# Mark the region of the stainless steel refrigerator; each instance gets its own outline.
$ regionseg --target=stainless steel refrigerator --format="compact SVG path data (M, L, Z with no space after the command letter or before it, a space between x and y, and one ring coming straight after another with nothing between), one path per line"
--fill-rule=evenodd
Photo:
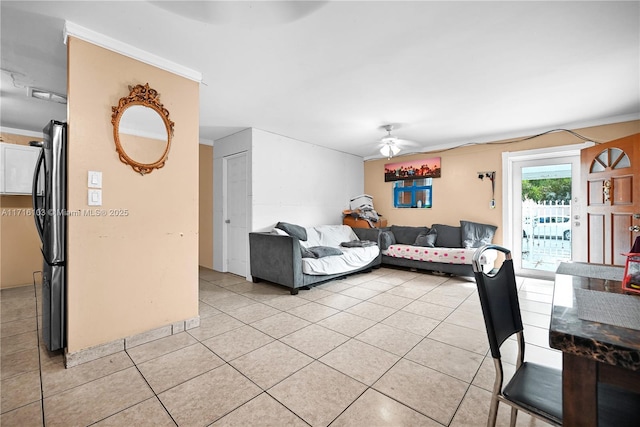
M67 128L66 123L51 120L43 130L44 141L37 145L42 147L36 165L33 182L33 202L35 223L42 245L43 264L42 283L42 335L47 348L51 351L62 349L66 346L66 287L67 179L67 165L66 146Z

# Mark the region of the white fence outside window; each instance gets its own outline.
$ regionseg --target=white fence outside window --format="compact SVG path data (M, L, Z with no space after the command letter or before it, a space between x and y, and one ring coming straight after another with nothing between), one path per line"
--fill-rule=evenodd
M528 269L536 269L554 272L559 262L571 260L571 202L536 202L528 200L523 202L522 209L522 267Z

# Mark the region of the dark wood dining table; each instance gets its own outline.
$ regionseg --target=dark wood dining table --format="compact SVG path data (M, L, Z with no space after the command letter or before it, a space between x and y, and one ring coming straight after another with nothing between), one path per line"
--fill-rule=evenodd
M624 414L616 412L627 425L640 425L640 330L626 326L624 312L616 313L615 305L610 304L611 300L618 301L623 293L619 271L609 267L583 263L560 266L555 276L553 304L549 334L550 347L563 351L563 425L585 427L596 426L612 414L599 413L598 397L602 400L603 388L621 391L617 396L625 396L619 402L619 408ZM599 310L604 311L609 310L615 313L604 313L605 317L619 318L616 325L593 320L593 315L600 320ZM623 302L640 303L640 296L635 295L625 297ZM592 306L592 313L584 314L586 305ZM626 312L627 319L635 314ZM637 302L625 298L638 298ZM610 294L619 294L613 298ZM633 404L635 408L627 408Z

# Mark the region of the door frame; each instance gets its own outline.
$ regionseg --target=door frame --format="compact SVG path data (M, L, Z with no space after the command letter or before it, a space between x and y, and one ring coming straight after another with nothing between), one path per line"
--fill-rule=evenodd
M516 174L519 180L521 175L515 173L515 164L529 161L551 159L562 157L578 156L578 168L572 168L572 188L577 190L577 194L572 194L572 221L580 222L585 213L586 205L582 202L583 196L583 188L580 176L580 150L595 145L592 141L584 143L544 148L502 153L502 164L503 176L502 189L504 201L502 209L503 245L508 248L512 248L514 253L521 254L522 236L521 224L515 222L514 194ZM586 260L586 236L585 227L572 227L572 259L576 261ZM516 274L527 276L545 278L553 278L554 273L528 269L524 270L514 264Z

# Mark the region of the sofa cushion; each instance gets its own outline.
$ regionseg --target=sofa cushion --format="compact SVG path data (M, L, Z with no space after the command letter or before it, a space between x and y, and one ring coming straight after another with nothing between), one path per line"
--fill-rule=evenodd
M455 248L462 248L461 239L461 227L452 226L440 224L435 224L431 227L436 229L437 236L435 245L436 247Z
M462 264L471 265L474 256L477 250L476 248L437 248L420 247L409 245L394 244L387 250L381 251L384 256L395 258L401 258L418 262L431 263L456 264ZM480 263L483 267L483 271L487 272L492 269L498 253L496 250L488 250L483 252L480 258ZM428 266L417 267L422 268L429 269Z
M353 241L343 242L339 245L342 247L352 248L355 247L363 247L372 246L376 245L376 242L371 241L367 240L355 240Z
M402 244L413 245L418 235L422 233L426 234L429 230L429 227L411 226L401 226L391 225L390 230L393 234L397 243Z
M461 228L461 235L463 247L468 248L477 248L492 243L493 238L497 227L490 225L460 220Z
M383 250L387 249L391 245L396 243L395 237L393 233L390 231L382 231L380 235L380 248Z
M301 254L302 258L317 258L317 256L307 248L303 246L300 246Z
M307 241L307 233L305 228L301 226L284 222L278 222L275 227L276 228L284 231L291 236L303 241Z
M430 247L434 247L437 239L437 231L435 228L431 228L428 233L422 233L418 235L414 243L415 246Z
M344 253L340 249L332 247L322 246L316 246L303 249L303 257L312 258L322 258L328 256L341 255ZM306 253L309 256L305 256Z

